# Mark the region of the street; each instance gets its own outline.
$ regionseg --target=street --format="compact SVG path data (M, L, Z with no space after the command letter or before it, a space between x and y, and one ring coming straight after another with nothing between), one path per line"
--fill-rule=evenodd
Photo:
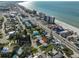
M79 51L78 51L76 46L71 43L66 39L62 37L53 31L52 30L52 35L56 37L58 39L65 45L75 52L79 55ZM36 18L31 17L28 13L29 19L30 20L34 19L34 20L38 25L40 27L44 29L45 29L45 32L46 30L49 34L50 36L51 32L51 28L50 30L46 25L44 25L40 22L42 21L36 20ZM24 12L24 11L23 10L23 12Z

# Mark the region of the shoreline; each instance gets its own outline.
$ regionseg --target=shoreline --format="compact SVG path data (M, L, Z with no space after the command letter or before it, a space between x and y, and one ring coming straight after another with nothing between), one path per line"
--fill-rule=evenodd
M59 25L63 27L65 29L69 29L75 32L77 32L78 36L79 34L79 28L76 27L69 24L62 21L60 21L56 19L55 18L55 22ZM26 2L28 3L24 2L23 3L20 3L18 4L22 6L26 9L27 9L26 6L25 6L22 4L24 3L28 4L32 2ZM28 9L29 9L29 8L28 7ZM37 10L37 12L38 12L38 11ZM42 13L43 13L43 12L42 11ZM46 15L47 15L47 14L46 13ZM53 15L52 14L52 16L53 16Z
M65 29L69 29L73 31L73 32L77 32L78 36L79 35L79 31L78 28L75 27L62 21L60 21L56 19L55 18L55 23L61 26ZM77 57L78 56L76 52L76 51L79 52L75 49L73 48L77 48L70 42L69 42L66 40L61 39L61 38L62 37L58 38L56 34L55 35L57 38L58 39L62 42L64 42L67 47L69 48L70 46L70 50L71 49L75 52L74 55L75 56ZM27 9L24 5L23 7L26 9ZM36 11L38 12L37 9ZM21 4L21 6L22 6L22 5ZM46 15L47 15L47 14L46 13ZM49 32L49 31L48 30L48 32Z
M73 26L62 21L60 21L56 19L55 22L61 26L65 29L69 29L75 32L77 32L78 36L79 34L79 28Z

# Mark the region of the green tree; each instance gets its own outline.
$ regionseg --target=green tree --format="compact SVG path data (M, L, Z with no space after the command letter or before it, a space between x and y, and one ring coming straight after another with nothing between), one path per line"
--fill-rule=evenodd
M4 33L0 32L0 38L3 38L3 34Z
M22 46L23 48L22 47L23 51L23 53L18 57L22 58L26 57L31 54L31 47L28 47L26 44Z
M42 44L39 48L42 50L40 51L45 51L46 47L43 47Z
M63 50L68 57L72 57L70 56L73 55L73 51L70 49L66 47L63 49Z
M25 35L27 35L27 30L25 28L23 31L24 36Z
M52 51L54 47L53 46L52 44L49 44L46 49L45 51L47 52Z
M47 56L49 52L49 50L51 54L53 50L53 45L50 44L46 47L42 46L38 47L42 50L40 51L45 51L45 52L46 58Z
M48 52L53 50L53 46L54 45L50 44L46 47L42 46L38 47L42 50L40 51L44 51L48 53Z
M32 46L32 51L31 49L32 54L36 54L38 51L38 49L37 48L33 48Z
M3 22L4 21L4 17L0 17L0 21Z
M15 42L21 35L21 33L17 32L16 35L10 35L8 39L9 41L13 41L15 44Z

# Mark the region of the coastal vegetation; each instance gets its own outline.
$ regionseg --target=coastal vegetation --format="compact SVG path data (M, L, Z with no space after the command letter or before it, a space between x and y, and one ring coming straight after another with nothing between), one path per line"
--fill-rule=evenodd
M36 54L38 51L38 49L33 47L31 49L32 54Z
M4 17L0 16L0 29L2 29L3 21L4 21Z
M4 21L4 17L0 16L0 21L3 22Z
M42 46L42 45L38 47L41 49L41 51L45 51L47 53L50 51L52 51L54 47L52 44L48 44L48 46L46 47Z
M63 49L63 50L65 54L69 57L72 57L70 56L74 54L72 50L66 47Z
M0 38L3 38L3 34L4 33L0 32Z
M6 57L4 56L9 57L14 57L12 56L16 55L21 58L30 57L31 54L33 57L36 56L37 53L41 54L39 53L41 52L45 52L42 54L44 54L49 57L49 56L54 57L52 56L63 54L63 52L69 57L71 57L71 56L73 53L74 52L70 49L66 47L61 48L61 44L63 41L61 43L57 40L60 38L56 38L52 33L52 29L49 37L47 34L49 34L50 31L46 31L46 28L45 31L42 27L41 29L39 26L32 27L34 26L27 27L29 26L25 26L25 29L22 29L21 27L25 24L22 25L21 23L21 25L18 23L20 22L15 21L17 20L18 20L18 18L15 20L16 19L14 19L10 20L12 19L7 19L7 22L10 21L8 22L10 23L6 23L6 28L8 30L10 30L5 34L10 37L7 39L10 41L8 42L12 44L8 45L10 44L6 45L10 47L7 48L11 48L13 47L11 46L16 47L12 49L12 52L8 52L7 54L2 54L2 57ZM56 31L60 31L58 30L61 29L61 27L59 26L55 26L58 28L55 28ZM3 17L2 17L0 21L3 22ZM4 46L1 46L0 49L1 50ZM8 26L7 28L7 25L11 25L12 26ZM24 16L25 17L24 13L22 17ZM1 35L2 35L2 31L0 34ZM29 12L30 14L32 13L30 12ZM18 50L19 52L19 53L17 52ZM20 53L21 51L23 53ZM21 21L24 19L20 20ZM53 52L56 51L55 53ZM62 53L58 53L61 52L62 52ZM26 20L25 22L27 22ZM19 25L16 25L18 24L19 24ZM22 26L20 27L18 26L20 26ZM14 51L15 50L17 51Z

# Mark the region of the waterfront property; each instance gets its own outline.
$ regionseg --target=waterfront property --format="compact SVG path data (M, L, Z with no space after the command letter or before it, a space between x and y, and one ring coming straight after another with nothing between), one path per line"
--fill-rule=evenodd
M74 31L67 29L65 29L54 21L57 20L54 18L57 18L53 16L49 16L41 12L37 12L36 10L30 10L18 5L16 6L13 7L13 6L9 9L11 10L2 15L5 17L5 20L3 24L4 24L3 37L4 37L3 41L4 39L8 40L8 43L4 44L1 44L0 49L0 53L1 57L12 58L31 58L29 57L34 58L34 57L39 58L59 58L72 57L73 54L74 56L74 52L76 52L77 54L78 49L76 50L77 49L72 46L75 46L71 44L71 42L75 42L75 43L77 42L76 46L78 43L78 37L77 33L74 32ZM0 36L2 36L2 32L1 31ZM54 31L54 35L53 33ZM67 43L66 41L67 39ZM68 44L69 42L69 46ZM73 51L74 49L75 51Z

